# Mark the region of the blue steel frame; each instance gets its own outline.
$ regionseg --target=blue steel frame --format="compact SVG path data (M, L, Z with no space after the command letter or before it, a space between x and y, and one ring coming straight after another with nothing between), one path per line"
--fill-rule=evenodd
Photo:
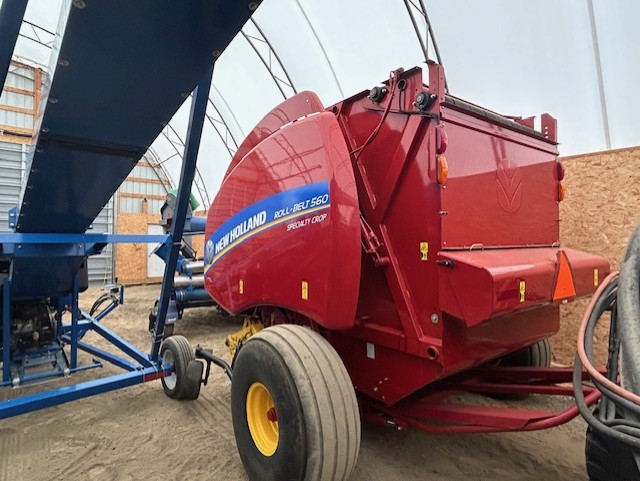
M151 236L92 234L0 234L1 256L6 258L19 257L46 257L53 254L63 256L85 256L99 253L106 243L121 242L159 242L169 245L170 251L165 268L156 323L154 327L150 353L146 354L111 331L94 319L84 313L80 320L78 305L79 281L78 276L74 279L71 300L72 323L62 325L59 310L56 319L61 329L60 341L70 345L70 372L100 366L100 363L78 367L77 354L79 349L123 369L128 372L69 386L63 387L0 402L0 419L54 406L71 401L162 378L172 373L169 365L163 365L159 353L163 335L168 304L173 287L173 282L195 170L213 72L213 66L202 79L196 89L191 108L188 131L177 199L177 205L170 235ZM3 327L2 352L3 369L1 385L11 385L11 276L3 280L2 323ZM94 331L123 353L132 358L134 362L85 343L80 339L89 330Z

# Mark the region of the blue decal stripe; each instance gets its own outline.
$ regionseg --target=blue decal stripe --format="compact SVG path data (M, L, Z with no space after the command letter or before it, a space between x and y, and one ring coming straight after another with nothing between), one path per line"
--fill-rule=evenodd
M262 232L293 219L330 208L329 183L325 181L303 186L278 193L263 199L243 209L227 220L210 236L205 246L205 262L207 270L227 253L246 240Z
M331 204L325 204L325 205L298 212L289 216L278 219L253 230L235 241L226 247L216 255L213 257L211 264L207 266L207 271L221 258L230 251L245 241L258 234L291 220L310 214L328 209Z

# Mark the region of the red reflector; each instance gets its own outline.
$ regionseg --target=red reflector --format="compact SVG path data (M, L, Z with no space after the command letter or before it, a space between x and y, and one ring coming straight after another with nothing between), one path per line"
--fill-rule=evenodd
M555 286L553 294L553 300L556 301L564 300L572 298L576 296L576 292L572 274L568 259L564 251L558 251L558 263Z
M438 125L436 129L436 154L443 154L446 152L448 144L448 137L444 128L444 125Z
M560 161L557 161L557 179L558 181L562 181L564 179L565 175L565 169L563 165Z
M567 193L566 192L566 188L562 182L559 182L558 185L558 200L559 202L563 201L566 197Z
M446 157L443 155L437 155L437 180L439 184L444 185L447 183L448 177L448 165Z
M147 382L165 377L166 375L165 371L161 370L162 371L158 371L151 373L149 373L144 376L144 382Z

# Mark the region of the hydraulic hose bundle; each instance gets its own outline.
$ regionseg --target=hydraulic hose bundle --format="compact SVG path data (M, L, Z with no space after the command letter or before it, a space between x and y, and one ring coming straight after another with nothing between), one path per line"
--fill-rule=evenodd
M584 315L578 334L578 352L575 363L573 378L575 399L582 415L593 431L640 451L640 227L632 235L619 275L616 271L605 279L594 295ZM595 328L603 315L607 311L611 312L611 317L606 375L596 369L593 349ZM593 413L587 406L582 389L582 375L583 367L587 372L593 384L602 394L598 407Z

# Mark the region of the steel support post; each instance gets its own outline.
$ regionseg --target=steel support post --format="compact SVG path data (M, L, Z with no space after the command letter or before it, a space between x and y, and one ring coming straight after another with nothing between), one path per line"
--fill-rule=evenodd
M191 188L194 179L197 159L212 79L213 71L213 66L199 83L196 89L191 106L189 125L185 145L185 149L178 190L177 203L171 229L171 246L165 268L158 308L157 318L154 328L150 357L152 361L157 359L163 335L168 306L173 286L173 280L176 268L182 240L187 210L190 198Z
M5 0L0 7L0 92L4 86L13 53L27 6L28 0Z
M2 358L3 364L3 383L9 383L11 380L11 372L10 368L11 356L11 347L10 343L11 327L11 298L10 294L11 286L11 281L9 277L4 279L3 286L3 300L2 319L3 333L2 340L3 354Z
M77 366L78 338L79 333L78 328L78 317L79 311L78 307L79 285L79 277L77 273L73 282L73 292L71 302L71 313L72 317L71 326L71 352L70 367L73 371Z

